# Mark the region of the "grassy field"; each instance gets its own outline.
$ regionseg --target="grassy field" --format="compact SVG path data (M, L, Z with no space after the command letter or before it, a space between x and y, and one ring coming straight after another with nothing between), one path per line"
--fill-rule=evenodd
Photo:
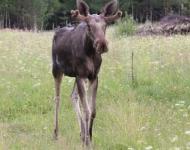
M120 38L115 36L114 28L109 28L108 33L110 51L103 56L103 62L99 78L99 86L97 100L97 116L95 122L93 138L93 147L97 150L186 150L190 149L190 36L180 36L164 37L160 36L152 37L127 37ZM79 129L74 111L71 104L70 97L74 79L65 77L62 86L62 98L60 118L60 137L58 141L52 140L54 106L53 95L53 80L51 74L51 44L53 32L36 33L1 30L0 33L0 150L76 150L81 149L81 145L79 135ZM135 80L133 84L131 80L131 56L132 50L134 53L134 72Z

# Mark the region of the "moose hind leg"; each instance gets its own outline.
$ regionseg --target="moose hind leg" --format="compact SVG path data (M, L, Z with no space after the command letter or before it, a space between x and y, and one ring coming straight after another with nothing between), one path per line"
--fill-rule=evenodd
M85 132L84 123L82 117L80 106L79 99L78 89L77 88L76 82L75 80L74 86L71 97L73 106L76 113L78 122L80 129L80 133L81 139L84 143L85 140L85 136L84 138Z

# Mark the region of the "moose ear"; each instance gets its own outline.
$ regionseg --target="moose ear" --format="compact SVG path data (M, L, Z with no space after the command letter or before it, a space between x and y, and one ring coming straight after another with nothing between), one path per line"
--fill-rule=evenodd
M81 15L88 16L89 12L89 8L87 4L82 0L77 0L76 3L77 4L77 8L79 11Z
M116 14L111 16L105 17L104 18L107 23L109 23L113 22L118 19L122 16L122 13L119 9L119 12L118 10Z
M102 12L103 16L107 17L108 16L114 15L118 10L118 1L117 0L113 0L109 2L103 7Z
M88 16L81 15L79 11L80 10L71 10L71 14L72 18L78 19L80 21L86 21L88 18Z

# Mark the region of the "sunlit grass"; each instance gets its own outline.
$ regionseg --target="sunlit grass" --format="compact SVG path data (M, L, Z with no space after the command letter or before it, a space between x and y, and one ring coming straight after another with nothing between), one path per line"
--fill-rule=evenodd
M94 131L94 148L98 150L141 150L159 149L163 150L184 149L190 149L190 80L189 76L190 72L190 36L180 36L164 37L160 36L152 37L116 37L114 33L114 28L109 28L108 33L110 51L103 56L103 62L99 78L99 85L97 101L97 114ZM77 124L77 120L70 101L70 96L74 80L65 76L62 86L62 98L60 118L60 138L56 142L52 140L54 106L53 97L53 82L51 74L51 45L53 32L36 33L0 30L0 39L0 137L0 149L35 149L39 150L50 149L81 149L81 145L79 135L79 128ZM134 53L134 63L135 85L131 82L131 56L132 50Z

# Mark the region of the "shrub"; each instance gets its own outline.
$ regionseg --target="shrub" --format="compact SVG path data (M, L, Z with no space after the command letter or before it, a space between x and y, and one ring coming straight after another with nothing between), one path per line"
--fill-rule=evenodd
M124 18L119 22L116 24L116 34L122 36L126 35L129 36L134 34L136 30L136 23L133 18L134 17L132 17L128 15L126 15L125 18Z

